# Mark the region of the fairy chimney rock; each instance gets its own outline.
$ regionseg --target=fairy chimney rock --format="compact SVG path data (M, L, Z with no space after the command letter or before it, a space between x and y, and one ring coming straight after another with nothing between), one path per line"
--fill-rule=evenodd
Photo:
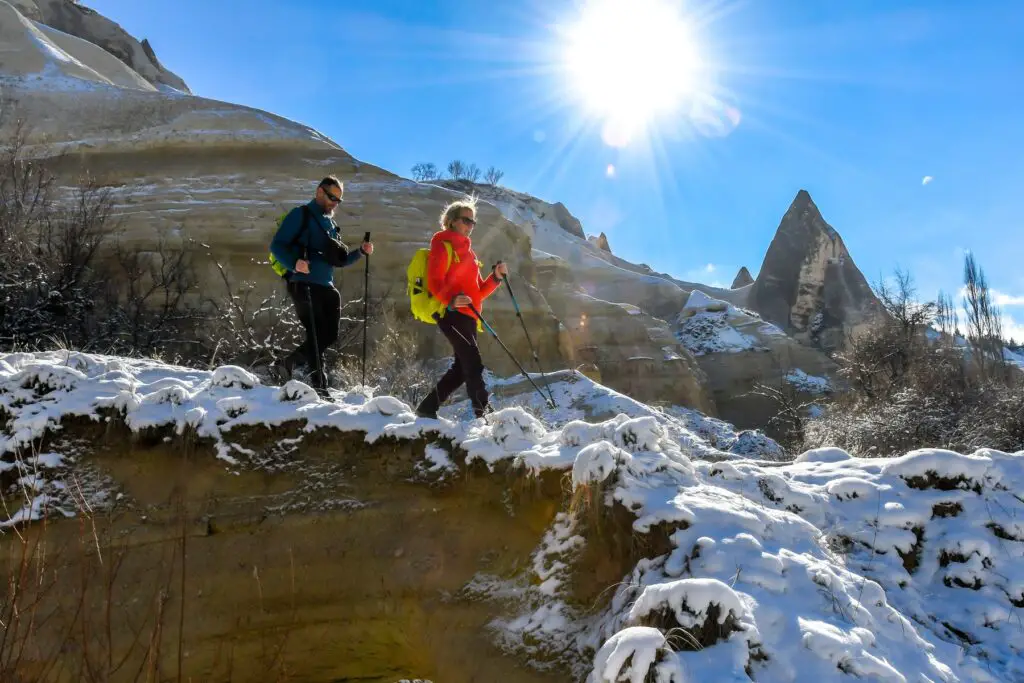
M748 269L745 266L740 268L732 283L731 288L735 289L747 286L755 282Z
M766 254L749 296L748 304L762 316L795 336L827 350L841 347L847 334L854 334L881 312L881 306L863 275L856 265L839 233L827 223L807 191L800 190L782 219Z

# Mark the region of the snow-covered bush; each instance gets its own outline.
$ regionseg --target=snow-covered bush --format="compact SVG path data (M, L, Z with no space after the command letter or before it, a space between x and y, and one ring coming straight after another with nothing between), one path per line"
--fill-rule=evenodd
M595 656L593 669L587 679L587 683L686 683L677 660L664 656L671 651L663 633L657 629L648 627L631 627L617 633L607 640Z

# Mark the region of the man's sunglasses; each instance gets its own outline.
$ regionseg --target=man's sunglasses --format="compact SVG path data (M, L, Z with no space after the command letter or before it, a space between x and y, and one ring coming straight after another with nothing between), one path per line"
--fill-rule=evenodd
M321 186L321 189L329 200L336 203L340 203L342 200L342 198L334 195L329 191L327 189L325 186Z
M468 225L473 226L477 224L476 220L468 217L460 216L455 220L461 221Z

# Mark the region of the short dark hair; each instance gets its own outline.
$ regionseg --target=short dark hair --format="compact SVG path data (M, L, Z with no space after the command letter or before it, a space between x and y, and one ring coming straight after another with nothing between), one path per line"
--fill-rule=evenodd
M318 187L325 187L332 186L340 188L343 188L341 181L334 175L328 175L321 180Z

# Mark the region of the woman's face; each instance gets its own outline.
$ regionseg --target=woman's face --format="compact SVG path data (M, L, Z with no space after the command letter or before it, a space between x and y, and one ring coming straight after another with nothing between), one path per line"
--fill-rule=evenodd
M469 237L475 227L476 222L474 212L470 209L460 209L459 214L451 223L451 228L462 236Z

